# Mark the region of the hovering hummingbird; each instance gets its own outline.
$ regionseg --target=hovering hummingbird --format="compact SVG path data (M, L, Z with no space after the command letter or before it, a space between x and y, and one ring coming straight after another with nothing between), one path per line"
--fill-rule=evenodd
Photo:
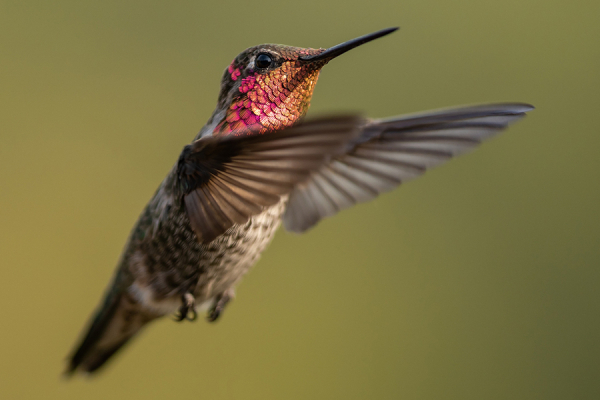
M472 148L522 117L534 107L527 104L515 103L472 106L383 119L365 119L355 115L345 115L300 121L307 111L321 68L331 60L351 49L393 32L399 28L389 28L357 38L327 49L302 48L271 44L252 47L239 54L224 72L216 109L190 145L185 146L179 158L142 213L132 231L106 294L81 341L69 358L67 373L96 371L146 324L158 318L175 313L177 320L195 320L197 311L208 310L207 321L215 322L234 295L235 288L271 240L281 221L288 231L304 232L321 220L357 203L369 200Z

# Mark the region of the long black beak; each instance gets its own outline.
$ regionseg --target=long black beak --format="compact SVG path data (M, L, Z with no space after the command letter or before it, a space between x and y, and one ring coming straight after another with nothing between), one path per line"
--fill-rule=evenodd
M310 62L322 60L326 59L329 60L338 56L356 47L391 33L399 29L398 27L392 27L362 36L334 46L317 55L299 57L299 60Z

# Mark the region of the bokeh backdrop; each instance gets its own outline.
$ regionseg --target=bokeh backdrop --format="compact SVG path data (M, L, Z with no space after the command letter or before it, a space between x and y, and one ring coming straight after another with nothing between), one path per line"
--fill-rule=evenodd
M276 1L1 1L0 9L0 398L7 399L595 399L600 398L600 117L600 5L599 1L517 0L489 2L474 0L306 1L291 3ZM268 42L308 47L327 47L372 31L399 24L402 30L342 56L324 68L313 99L311 115L355 109L375 118L461 104L503 101L532 102L538 109L500 137L379 199L343 212L300 237L282 231L239 288L237 297L217 324L160 321L150 327L94 379L61 380L64 360L100 298L133 223L183 148L206 121L215 106L221 74L234 56L249 46Z

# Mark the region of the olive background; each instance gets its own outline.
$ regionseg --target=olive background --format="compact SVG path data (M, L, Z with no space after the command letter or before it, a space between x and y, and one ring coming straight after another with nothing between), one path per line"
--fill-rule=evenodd
M0 397L4 399L549 399L600 399L600 156L600 30L598 1L518 0L495 1L457 0L250 2L162 1L0 1ZM170 322L168 317L152 325L97 376L62 379L65 359L100 299L134 221L178 156L214 110L222 71L241 50L260 43L281 43L305 47L328 47L375 30L398 25L402 30L340 56L323 69L309 115L357 110L375 118L464 104L506 101L532 102L537 109L521 122L472 153L452 161L373 201L342 212L301 237L281 230L253 271L246 277L218 324Z

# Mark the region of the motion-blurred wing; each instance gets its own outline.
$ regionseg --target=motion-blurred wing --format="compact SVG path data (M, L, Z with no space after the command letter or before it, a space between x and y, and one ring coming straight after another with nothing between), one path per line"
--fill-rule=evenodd
M484 140L498 133L533 109L531 105L515 103L474 106L371 121L362 127L362 133L345 154L336 157L293 190L283 217L284 226L288 231L302 232L313 226L319 221L357 203L373 199L380 194L422 174L428 169L438 165L459 154L467 152Z
M235 224L243 224L252 216L277 203L283 195L289 194L295 185L307 179L311 174L319 169L344 147L357 138L365 121L355 116L344 116L315 120L291 128L259 135L247 133L217 137L204 137L185 147L178 161L178 182L183 193L185 207L193 229L200 243L208 243Z

